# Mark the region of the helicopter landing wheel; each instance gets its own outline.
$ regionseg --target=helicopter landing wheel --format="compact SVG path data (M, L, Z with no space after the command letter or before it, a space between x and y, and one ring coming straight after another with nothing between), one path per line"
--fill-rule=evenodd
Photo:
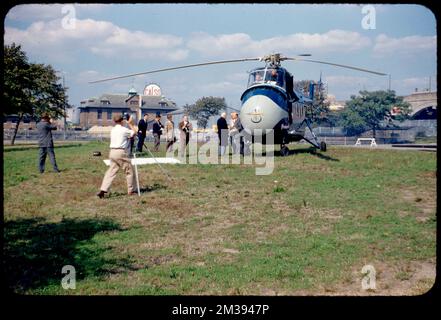
M322 141L320 144L320 150L324 152L326 152L327 148L327 147L326 143Z
M289 154L289 148L286 146L282 146L280 150L280 153L282 157L288 156Z

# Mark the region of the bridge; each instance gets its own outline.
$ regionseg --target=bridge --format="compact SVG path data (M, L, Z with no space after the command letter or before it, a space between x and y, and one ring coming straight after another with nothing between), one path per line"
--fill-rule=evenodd
M412 118L417 119L436 119L437 99L437 92L425 91L427 92L415 92L407 96L405 96L403 100L407 102L411 105L412 110L411 114Z

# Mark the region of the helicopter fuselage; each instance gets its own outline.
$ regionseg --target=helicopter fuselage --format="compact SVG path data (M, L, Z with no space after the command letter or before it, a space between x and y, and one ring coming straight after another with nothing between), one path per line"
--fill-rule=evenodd
M250 72L250 77L247 89L242 93L241 100L240 121L246 133L251 136L258 135L264 135L271 129L274 134L274 143L280 143L283 135L282 129L282 125L292 128L298 127L305 118L305 104L307 103L301 94L293 89L292 81L292 77L284 68L272 68L266 67L256 69Z

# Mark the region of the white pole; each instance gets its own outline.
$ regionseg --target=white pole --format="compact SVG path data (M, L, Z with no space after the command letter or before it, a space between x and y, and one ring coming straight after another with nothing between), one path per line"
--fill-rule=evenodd
M138 174L137 166L136 161L136 156L134 151L133 155L135 162L135 173L137 186L138 196L140 197L139 179Z
M139 94L139 99L138 103L139 101L138 106L139 107L138 114L138 121L142 119L143 118L142 115L142 96L143 95Z

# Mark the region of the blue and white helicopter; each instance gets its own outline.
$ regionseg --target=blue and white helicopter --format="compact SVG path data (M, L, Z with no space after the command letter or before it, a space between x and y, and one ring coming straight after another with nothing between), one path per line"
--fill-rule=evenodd
M95 83L167 71L218 64L251 61L264 61L266 66L253 69L249 73L249 78L246 90L241 94L241 105L239 117L243 128L242 133L247 141L254 142L255 135L259 135L259 142L266 143L265 133L270 132L274 133L271 140L273 144L281 144L280 155L285 156L289 154L288 143L299 141L303 139L321 151L326 151L326 143L318 140L311 127L312 121L310 110L313 106L314 98L314 91L316 87L320 90L321 80L316 83L311 82L309 86L309 92L307 96L294 87L293 75L281 66L281 62L287 60L325 64L384 76L386 74L356 67L328 62L302 58L311 54L303 54L292 57L284 57L279 52L261 57L207 62L155 70L104 79L88 82ZM305 128L309 129L312 139L308 139L305 135Z

